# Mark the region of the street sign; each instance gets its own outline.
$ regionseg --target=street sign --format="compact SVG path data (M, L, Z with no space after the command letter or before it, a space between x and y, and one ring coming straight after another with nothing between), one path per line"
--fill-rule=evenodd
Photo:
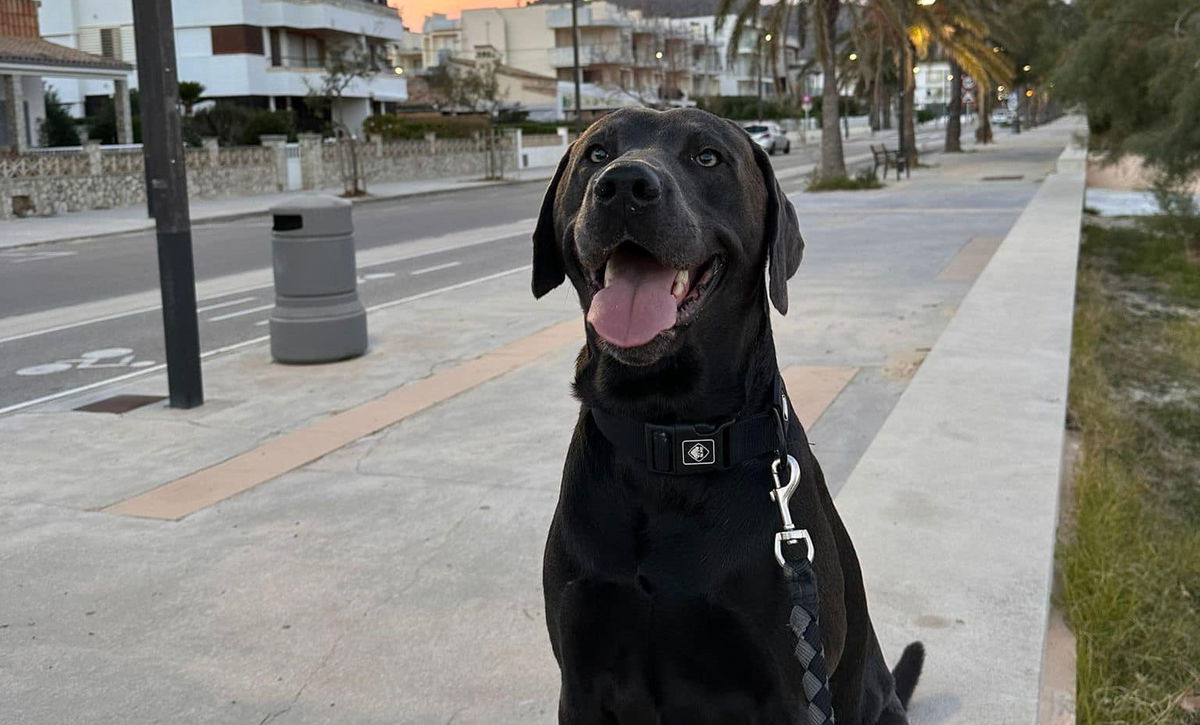
M1019 96L1016 92L1008 96L1007 101L1007 106L1008 110L1015 112L1018 108L1019 102Z
M976 84L972 77L964 75L962 80L963 88L966 90L973 90L976 86Z
M975 95L973 91L968 90L964 90L963 97L963 103L966 105L975 105Z
M802 108L807 114L812 108L812 97L808 94L804 94L802 97Z

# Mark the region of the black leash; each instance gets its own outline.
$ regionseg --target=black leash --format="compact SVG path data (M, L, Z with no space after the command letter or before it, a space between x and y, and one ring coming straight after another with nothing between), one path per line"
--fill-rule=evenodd
M600 432L623 454L646 465L651 472L666 475L686 475L728 470L750 459L772 454L770 470L775 484L770 496L778 506L783 528L774 538L774 557L783 570L792 605L788 624L797 640L794 654L804 670L802 684L806 701L808 725L834 725L835 721L819 621L819 591L812 563L814 551L808 530L795 528L788 504L800 481L800 464L788 452L787 432L791 411L781 377L776 376L772 408L767 412L714 424L685 423L665 425L638 422L592 408L590 413ZM788 483L781 483L781 473Z

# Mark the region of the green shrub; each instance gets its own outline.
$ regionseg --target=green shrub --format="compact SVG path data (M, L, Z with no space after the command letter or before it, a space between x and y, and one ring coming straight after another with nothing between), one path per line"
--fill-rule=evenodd
M295 120L291 111L283 110L272 111L268 110L256 110L250 114L242 131L240 142L244 145L256 145L260 143L262 135L286 135L291 141L295 136Z
M192 129L199 137L215 137L221 145L232 145L241 143L253 110L225 101L219 101L212 106L196 112L192 118Z
M860 171L853 177L846 176L823 178L812 178L805 190L809 192L866 190L882 188L883 184L879 181L871 170L864 169Z
M928 122L933 120L937 117L935 112L930 109L918 109L916 112L916 122L919 124Z
M71 146L77 146L81 144L81 140L75 125L75 121L70 115L65 105L59 99L55 90L50 90L45 93L45 117L39 128L39 145L52 147Z
M368 117L363 124L364 131L369 134L380 134L385 140L420 139L431 132L442 138L468 138L478 133L485 133L489 126L488 119L478 115L448 116L386 114L379 114Z

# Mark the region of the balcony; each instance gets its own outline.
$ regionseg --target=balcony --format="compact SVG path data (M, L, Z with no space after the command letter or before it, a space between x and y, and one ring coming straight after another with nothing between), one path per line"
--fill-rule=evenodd
M627 14L620 12L609 6L600 7L579 7L577 15L579 26L600 27L626 27L632 25L632 20ZM550 29L567 28L572 27L571 8L567 6L548 10L546 14L546 21Z
M333 29L340 32L393 41L404 34L403 25L396 10L373 0L323 0L319 2L299 2L295 0L261 0L256 24L268 27L287 27L299 29L324 30Z
M632 53L629 47L619 44L591 44L579 46L579 58L580 66L603 65L629 65L632 61ZM569 68L574 66L573 47L567 46L548 49L551 67L559 68Z

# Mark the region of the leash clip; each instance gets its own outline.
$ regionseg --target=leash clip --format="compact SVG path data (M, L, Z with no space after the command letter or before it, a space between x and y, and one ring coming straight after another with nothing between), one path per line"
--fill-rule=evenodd
M774 460L770 466L775 488L771 492L771 498L777 503L784 529L777 533L774 540L775 558L781 567L787 568L787 563L783 553L784 545L793 546L802 541L806 544L806 555L810 564L813 560L814 550L809 533L806 529L797 529L792 519L789 505L800 479L800 467L794 456L788 455ZM781 484L780 469L783 464L788 466L788 480L786 484Z

